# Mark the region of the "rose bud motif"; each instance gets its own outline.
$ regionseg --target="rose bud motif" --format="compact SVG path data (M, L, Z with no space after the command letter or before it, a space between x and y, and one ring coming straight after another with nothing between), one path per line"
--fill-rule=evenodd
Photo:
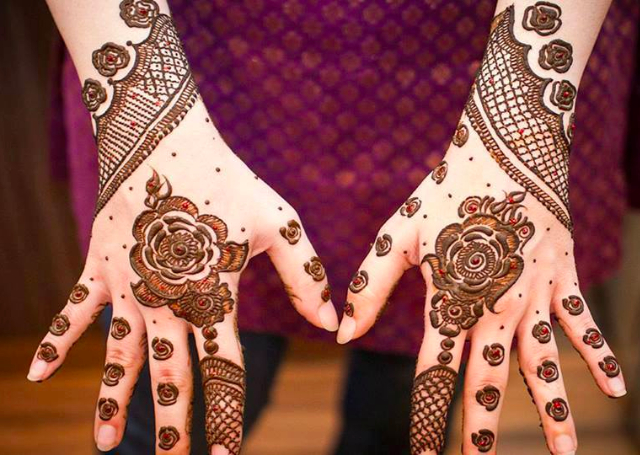
M551 3L540 1L534 5L526 8L523 18L523 28L530 31L532 30L542 36L547 36L556 32L560 27L562 23L560 18L561 14L561 10L560 7Z
M611 356L606 356L603 360L599 362L599 366L602 371L609 377L617 377L620 373L620 367L615 357Z
M376 256L380 257L384 256L390 252L392 245L392 237L388 234L384 234L377 238L375 244Z
M366 287L368 283L368 273L363 270L357 273L353 278L349 286L349 290L354 293L358 293Z
M130 326L127 320L123 318L119 317L115 317L112 319L111 334L112 337L117 340L121 340L131 332Z
M80 303L86 299L89 294L88 287L83 284L77 283L79 284L74 285L71 291L69 298L69 302L76 304Z
M575 113L571 113L570 119L569 120L569 124L567 128L566 134L569 141L573 141L574 133L576 127L575 118Z
M109 398L100 398L98 404L99 416L101 420L108 421L118 413L119 409L118 403L115 399Z
M53 318L52 322L49 328L50 333L56 336L60 336L64 334L70 328L70 323L69 319L66 315L62 314L56 314Z
M564 73L568 71L573 62L573 58L572 54L573 50L571 44L559 39L558 40L554 40L542 47L539 54L539 63L542 68L548 70L552 69L559 73Z
M118 385L119 381L124 377L125 373L123 366L117 363L106 363L105 367L102 380L105 385L110 386L114 386Z
M583 338L583 342L588 345L595 349L601 348L604 344L604 339L601 334L598 330L593 328L588 328Z
M492 366L497 366L501 364L504 360L505 352L504 347L498 343L493 343L495 344L485 346L483 350L483 356L486 361Z
M561 398L556 398L547 403L545 409L548 415L556 421L560 422L566 420L568 416L569 412L568 406L565 400Z
M179 434L176 428L172 426L165 426L160 428L158 435L159 447L164 450L169 450L174 447L180 438Z
M287 227L281 227L279 231L282 237L286 239L288 243L292 245L296 244L300 240L302 232L300 224L296 220L291 220L287 222Z
M129 64L130 58L128 52L124 47L111 42L108 42L99 49L94 51L92 54L92 61L94 66L102 76L109 77L115 75L118 70L124 68Z
M448 169L448 165L446 161L442 161L433 171L431 175L432 179L433 180L434 180L436 184L440 184L445 179Z
M40 345L37 355L37 358L44 361L49 363L55 361L59 357L57 353L57 349L51 342L45 342Z
M483 429L476 433L472 433L472 442L478 449L478 451L483 453L491 450L493 446L495 439L494 433L487 429Z
M417 197L411 197L404 203L400 210L401 216L412 217L419 209L421 205L421 200Z
M82 96L83 102L88 110L91 112L97 111L101 104L106 101L107 95L105 90L100 83L100 82L93 79L86 79L83 86L82 92Z
M564 111L568 111L572 109L574 105L575 98L577 94L577 90L571 82L564 80L562 81L555 81L552 86L551 102L560 109Z
M325 277L325 271L324 267L317 256L313 256L309 262L304 263L304 269L306 273L312 277L314 281L322 281Z
M174 384L170 383L159 383L157 387L158 400L156 401L163 406L167 406L175 404L177 400L179 393L178 388Z
M156 2L152 0L123 0L120 5L120 16L129 27L146 28L150 27L152 25L159 13L159 8Z
M344 306L344 313L346 316L353 317L354 315L354 307L353 303L349 302L346 302Z
M453 144L458 147L462 147L467 141L469 137L469 131L467 126L461 123L457 127L452 140Z
M499 403L500 397L500 393L498 389L493 386L489 385L476 392L476 399L479 404L485 407L488 411L492 411L496 409Z
M551 339L552 330L550 324L545 321L540 321L536 324L535 324L532 330L532 334L540 343L544 344L548 343Z
M568 311L570 315L580 315L584 310L584 301L578 296L572 295L568 297L563 299L562 302L563 307Z
M326 284L321 294L321 298L324 302L328 302L331 298L331 288L329 284Z
M558 379L559 375L558 366L553 362L548 360L544 360L542 365L537 367L537 376L541 379L548 383L552 382Z
M167 360L172 356L173 352L173 345L168 339L155 337L152 341L152 348L154 352L153 358L157 360Z

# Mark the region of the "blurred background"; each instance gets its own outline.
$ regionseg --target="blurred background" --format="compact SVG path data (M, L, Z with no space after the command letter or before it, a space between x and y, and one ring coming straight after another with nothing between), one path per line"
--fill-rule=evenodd
M50 112L51 54L57 35L44 1L3 0L0 4L0 66L0 240L0 289L4 289L0 327L0 452L4 454L93 454L93 417L103 364L103 333L96 327L87 332L55 379L40 385L25 380L31 357L53 314L59 311L83 266L65 180L52 178L48 143L50 115L56 115L55 108ZM640 212L629 209L624 218L622 263L611 279L588 290L589 302L599 324L613 346L625 372L629 395L621 400L609 400L598 391L581 359L559 334L563 370L578 431L580 454L630 455L640 453L640 391L638 353L640 317ZM336 346L296 339L279 376L272 404L247 442L244 452L248 455L330 454L340 425L339 410L346 351ZM517 373L517 362L512 362L512 372L499 435L501 453L525 455L547 453L536 413ZM456 408L454 431L448 454L459 453L460 410Z

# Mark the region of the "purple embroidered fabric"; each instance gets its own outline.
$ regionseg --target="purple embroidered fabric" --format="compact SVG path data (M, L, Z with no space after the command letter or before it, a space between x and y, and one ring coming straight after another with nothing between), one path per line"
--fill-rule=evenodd
M218 128L232 149L257 173L297 209L328 271L337 305L344 298L349 280L368 250L380 226L439 161L453 133L483 51L496 0L333 0L173 0L170 5L200 90ZM577 127L571 162L571 202L575 223L576 254L582 286L601 280L616 268L619 259L621 218L625 205L625 182L621 164L626 137L627 103L633 76L639 6L635 0L614 1L582 82L577 109ZM87 247L97 189L97 158L89 118L80 98L80 84L68 55L63 57L54 113L58 114L53 127L54 160L66 160L82 246ZM310 326L291 308L278 277L266 256L254 259L241 280L240 325L241 329L334 340L332 336ZM415 269L401 281L386 312L371 333L356 342L359 346L380 351L416 354L423 333L424 283Z

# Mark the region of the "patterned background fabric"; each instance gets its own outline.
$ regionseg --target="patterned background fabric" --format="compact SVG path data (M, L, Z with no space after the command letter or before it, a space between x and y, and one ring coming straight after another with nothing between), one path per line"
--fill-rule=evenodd
M221 133L233 150L256 172L299 211L309 235L325 264L334 292L334 301L341 306L349 280L366 254L380 226L440 160L455 129L483 51L495 5L495 0L305 0L174 0L169 2L201 93ZM599 281L615 270L619 258L621 217L625 206L625 183L621 165L626 137L627 103L633 76L639 5L635 0L617 0L612 6L582 82L577 108L577 127L571 162L571 201L576 227L576 254L582 286ZM68 55L62 67L61 89L65 141L54 141L66 154L81 239L86 251L97 186L97 159L89 119L80 99L80 84ZM242 329L333 340L333 336L308 325L291 307L275 271L265 256L251 262L241 281L240 325ZM424 284L416 268L403 278L385 314L373 331L355 344L374 350L416 354L423 330Z

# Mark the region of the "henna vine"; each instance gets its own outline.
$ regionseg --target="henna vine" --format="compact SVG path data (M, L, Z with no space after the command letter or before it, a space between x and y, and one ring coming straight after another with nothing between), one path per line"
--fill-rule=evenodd
M297 244L301 237L302 232L300 224L296 220L291 220L287 222L287 227L281 227L279 231L282 237L286 239L288 243L292 245Z
M353 303L346 301L344 307L344 314L349 317L353 317L354 315L354 311L355 309Z
M175 427L171 426L164 426L159 429L158 435L159 443L158 445L160 449L165 450L169 450L173 448L179 440L180 436L178 431Z
M118 385L119 381L124 377L125 373L123 366L117 363L107 363L105 366L102 381L105 385L110 386L114 386Z
M44 361L49 363L55 361L59 356L57 352L57 348L52 343L48 342L41 343L37 354L37 358Z
M98 404L99 418L104 421L107 421L114 417L118 413L119 409L118 403L115 399L109 398L100 398Z
M117 340L121 340L125 337L131 332L131 328L128 322L125 318L118 317L114 317L112 321L111 332L112 337Z
M361 270L353 277L351 282L349 285L349 290L354 293L359 293L368 285L369 277L367 271Z
M376 256L381 257L387 255L391 251L392 243L392 237L388 234L384 234L377 238L375 244Z
M561 422L567 419L569 413L568 406L565 400L561 398L556 398L546 404L545 409L548 415L558 422Z
M129 27L146 28L150 27L159 13L159 8L156 2L151 0L123 0L120 5L120 15L121 17Z
M472 438L472 442L478 449L478 451L483 453L491 450L493 446L495 439L494 433L487 429L482 429L477 432L472 433L471 438Z
M467 141L469 137L469 131L467 126L461 123L457 127L452 140L453 144L458 147L462 147Z
M601 333L596 329L592 328L588 328L583 338L583 342L588 345L592 347L593 349L597 349L601 348L604 344L604 339Z
M123 69L129 64L130 58L128 52L124 47L114 43L108 42L99 49L94 51L92 54L92 61L94 66L102 76L109 77L114 76L119 69Z
M331 298L331 288L329 284L326 284L324 288L321 293L321 298L324 302L328 302Z
M168 339L155 337L152 341L152 348L154 352L153 358L161 361L169 359L173 353L173 345Z
M582 314L584 310L584 301L578 296L572 295L562 300L562 304L565 309L569 312L569 314L574 316Z
M101 104L106 101L107 95L105 90L100 83L100 82L90 78L85 80L82 91L82 98L83 102L88 110L92 112L98 110Z
M535 5L527 7L524 13L522 26L525 30L534 31L542 36L547 36L553 34L561 27L562 23L560 17L562 13L560 7L554 4L542 1L535 3Z
M411 218L420 208L421 204L421 200L417 197L411 197L404 203L400 210L401 216L405 216Z
M493 343L493 344L485 346L483 350L483 358L492 366L496 366L500 365L504 361L505 353L505 349L501 344L497 343Z
M553 361L545 360L541 365L537 367L537 376L541 379L548 383L552 382L558 379L559 375L558 367Z
M68 317L63 314L56 314L53 318L51 324L49 328L49 332L53 335L60 336L67 332L70 326L70 322Z
M498 389L494 386L488 385L482 389L477 391L476 395L476 399L479 404L485 407L487 411L492 411L496 409L499 403L500 397L500 393Z
M569 70L573 62L573 50L572 45L562 40L558 39L552 41L541 48L538 61L540 66L544 69L548 70L552 69L559 73L564 73Z
M71 291L69 298L69 302L76 304L83 302L89 295L89 291L87 287L83 284L77 283L79 284L74 285Z
M157 387L158 400L157 401L159 405L166 406L174 405L177 401L179 393L178 388L172 383L159 383Z
M304 264L304 269L306 273L312 277L314 281L322 281L325 277L325 270L320 260L317 256L313 256L309 261Z
M564 111L568 111L572 109L574 105L574 101L577 94L577 90L571 82L564 80L562 81L555 81L552 85L551 102L560 109Z
M540 343L544 344L548 343L551 339L552 332L551 327L549 323L545 321L540 321L535 324L532 330L532 334Z
M620 373L620 367L615 357L611 356L606 356L603 360L599 362L599 366L602 371L609 377L617 377Z
M576 129L575 116L575 112L572 112L570 116L569 123L568 127L567 128L566 134L569 141L573 141L574 133L575 127Z
M443 161L434 168L432 174L431 173L432 180L434 180L436 184L441 184L444 180L447 174L448 169L448 165L446 161Z

